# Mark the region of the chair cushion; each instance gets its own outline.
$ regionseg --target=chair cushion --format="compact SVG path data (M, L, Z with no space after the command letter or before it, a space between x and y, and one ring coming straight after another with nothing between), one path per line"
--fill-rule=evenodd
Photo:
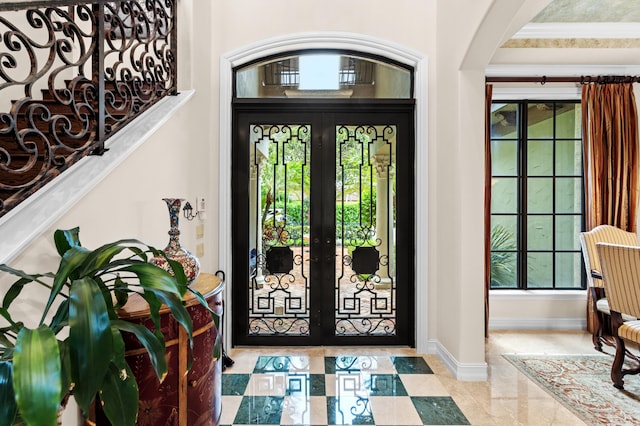
M635 320L633 321L629 321L625 322L619 327L618 332L619 337L635 342L640 343L640 320Z
M598 311L603 313L607 315L610 315L610 309L608 301L605 297L596 301L596 307ZM623 321L633 321L638 319L634 317L626 314L622 314L622 317Z

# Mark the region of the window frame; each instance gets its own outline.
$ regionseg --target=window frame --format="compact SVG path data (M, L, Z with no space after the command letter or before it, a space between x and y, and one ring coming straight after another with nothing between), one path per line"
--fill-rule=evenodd
M580 231L585 229L584 176L582 139L562 137L558 135L556 126L557 114L556 104L569 103L580 105L580 100L575 98L571 99L553 97L549 98L539 97L534 98L520 97L511 97L503 98L494 95L491 105L500 104L516 104L516 124L517 132L515 138L506 138L507 141L516 141L516 170L515 175L504 175L491 173L492 179L497 178L516 179L516 212L501 212L495 213L492 208L490 213L491 221L495 216L516 217L516 248L512 250L495 250L491 246L491 253L498 252L515 253L516 279L516 285L507 287L490 286L490 290L499 290L565 291L586 290L587 284L581 253L579 245L574 245L574 249L563 249L557 247L557 218L563 216L578 216L577 212L558 212L556 204L558 188L556 184L558 179L566 178L580 179L580 210L579 215ZM528 173L528 154L530 142L546 141L553 143L551 154L555 165L557 150L557 142L562 141L573 140L580 143L580 174L567 175L558 173L554 165L550 174L538 175ZM528 112L530 104L540 104L549 103L554 105L552 134L550 138L536 138L529 135ZM529 212L528 184L531 178L543 178L552 180L552 207L550 212ZM572 286L568 287L558 286L557 277L557 253L571 253L580 254L580 286ZM551 217L552 236L551 249L537 249L528 247L528 226L530 217L541 216ZM552 257L551 264L551 286L540 287L530 285L528 277L529 257L530 253L550 253ZM502 139L491 136L491 142ZM574 241L578 241L577 234Z

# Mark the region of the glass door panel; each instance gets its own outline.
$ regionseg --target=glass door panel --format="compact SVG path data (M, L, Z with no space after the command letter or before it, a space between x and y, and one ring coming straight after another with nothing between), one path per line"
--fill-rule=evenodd
M396 330L395 229L395 214L393 202L395 198L395 159L396 131L395 126L352 126L342 125L336 127L336 248L337 264L335 282L335 296L336 304L335 335L394 335Z
M309 165L311 125L264 124L250 126L251 160L250 198L249 267L249 333L260 335L309 335L309 251L308 247L309 227L309 194L310 172Z

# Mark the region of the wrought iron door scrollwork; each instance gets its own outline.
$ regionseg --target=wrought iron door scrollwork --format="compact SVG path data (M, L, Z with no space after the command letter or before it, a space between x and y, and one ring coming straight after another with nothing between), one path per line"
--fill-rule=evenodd
M309 285L305 260L308 250L304 235L308 226L303 219L294 220L290 212L297 207L299 217L305 217L305 194L303 181L308 174L310 125L262 124L251 127L253 191L255 195L254 206L260 206L253 219L255 231L251 238L251 263L255 258L255 265L251 265L249 300L249 334L262 335L309 335L310 328L309 311ZM291 199L298 201L295 208Z
M335 332L337 336L392 335L396 333L395 280L391 268L389 255L393 252L393 196L393 159L395 147L395 128L391 126L362 125L358 126L336 126L336 133L339 143L336 148L336 162L338 189L337 198L336 239L342 242L340 267L336 274L335 290L336 304ZM356 199L357 222L350 222L346 202L351 199Z

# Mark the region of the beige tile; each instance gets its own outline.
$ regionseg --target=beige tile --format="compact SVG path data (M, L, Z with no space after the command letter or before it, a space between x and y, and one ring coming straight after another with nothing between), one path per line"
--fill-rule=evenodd
M412 374L401 374L400 377L403 384L409 395L414 396L447 396L449 394L436 375Z
M409 397L374 396L369 398L374 420L377 425L422 425L422 421Z
M246 389L245 391L245 395L276 396L284 396L286 392L287 380L287 373L268 373L266 374L252 374Z
M228 355L234 362L233 366L227 368L225 372L229 373L238 374L248 374L252 373L258 358L260 355L260 351L245 349L235 349L235 348L228 352Z
M222 410L220 420L220 424L233 424L235 417L242 400L242 396L231 395L233 396L223 395L221 403Z
M307 355L303 354L296 353L294 354L287 355L289 360L289 372L296 373L309 373L311 368L311 357Z
M328 356L403 356L416 356L416 351L412 348L395 348L373 347L366 347L329 347L325 348L325 355Z
M281 419L281 424L301 424L324 425L328 423L327 418L326 398L319 396L304 397L294 396L285 396L283 404L283 413Z
M324 355L320 356L314 356L310 357L309 366L309 373L312 374L325 374L325 370Z

